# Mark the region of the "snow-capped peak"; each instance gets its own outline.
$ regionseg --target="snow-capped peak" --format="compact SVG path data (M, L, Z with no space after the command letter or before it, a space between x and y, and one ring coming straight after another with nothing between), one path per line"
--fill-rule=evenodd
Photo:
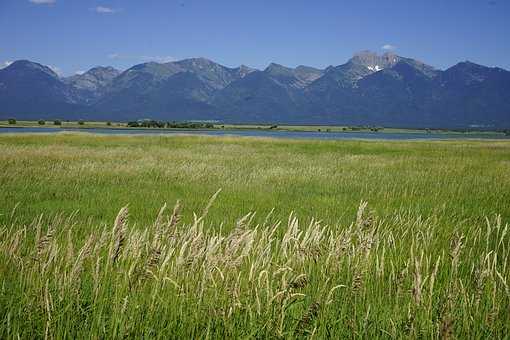
M376 72L377 72L383 69L383 68L378 65L370 65L366 67L371 71Z

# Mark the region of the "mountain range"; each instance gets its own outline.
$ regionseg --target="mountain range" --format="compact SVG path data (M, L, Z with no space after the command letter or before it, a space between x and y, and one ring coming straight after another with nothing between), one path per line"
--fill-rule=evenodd
M47 66L25 60L16 61L0 71L0 118L35 119L71 119L125 121L147 118L168 121L212 120L231 123L374 125L404 127L433 127L456 128L479 127L510 128L510 72L500 68L483 66L466 61L442 71L419 61L389 53L381 55L366 51L355 55L346 63L321 69L305 66L293 68L273 63L263 70L257 70L243 65L236 68L229 68L204 58L195 58L165 63L150 62L136 65L122 72L111 67L95 67L85 73L61 78Z

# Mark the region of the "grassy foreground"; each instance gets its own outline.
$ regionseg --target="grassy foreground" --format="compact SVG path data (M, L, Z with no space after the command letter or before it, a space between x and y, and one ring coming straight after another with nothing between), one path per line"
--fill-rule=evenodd
M0 135L0 330L0 338L69 337L115 338L156 336L165 338L284 337L442 337L505 338L510 333L509 236L507 223L510 216L510 143L505 141L433 142L295 141L240 138L132 136L100 136L73 134L29 136ZM208 200L221 187L222 192ZM172 208L178 198L182 204Z

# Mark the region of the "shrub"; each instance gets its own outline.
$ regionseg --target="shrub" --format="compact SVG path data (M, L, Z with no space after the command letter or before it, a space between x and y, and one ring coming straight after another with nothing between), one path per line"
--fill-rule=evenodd
M140 126L138 122L136 121L131 121L127 123L127 126L130 127L138 127Z
M108 121L106 124L107 126L111 126L112 124L112 123Z
M41 120L38 121L38 124L41 125L45 125L46 123L46 121L41 119Z
M16 119L12 118L11 118L9 119L8 120L8 124L13 125L17 123Z
M82 120L79 120L78 123L79 125L83 125L86 123Z
M53 124L56 125L60 125L58 126L62 125L62 121L57 119L58 120L54 120Z

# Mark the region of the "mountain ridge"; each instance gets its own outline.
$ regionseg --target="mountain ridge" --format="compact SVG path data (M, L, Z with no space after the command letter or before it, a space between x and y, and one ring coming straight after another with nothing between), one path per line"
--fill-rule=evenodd
M467 61L460 62L445 70L439 70L420 61L390 53L381 55L368 51L361 51L343 64L322 69L301 65L293 68L271 62L263 71L241 65L232 69L205 58L191 58L164 63L149 62L135 65L122 72L110 66L93 67L85 73L61 78L49 67L26 60L19 60L0 70L0 118L14 116L26 119L47 118L117 120L148 118L167 120L193 120L202 119L244 123L352 124L421 127L461 127L476 126L510 127L510 72L501 68L484 66Z

